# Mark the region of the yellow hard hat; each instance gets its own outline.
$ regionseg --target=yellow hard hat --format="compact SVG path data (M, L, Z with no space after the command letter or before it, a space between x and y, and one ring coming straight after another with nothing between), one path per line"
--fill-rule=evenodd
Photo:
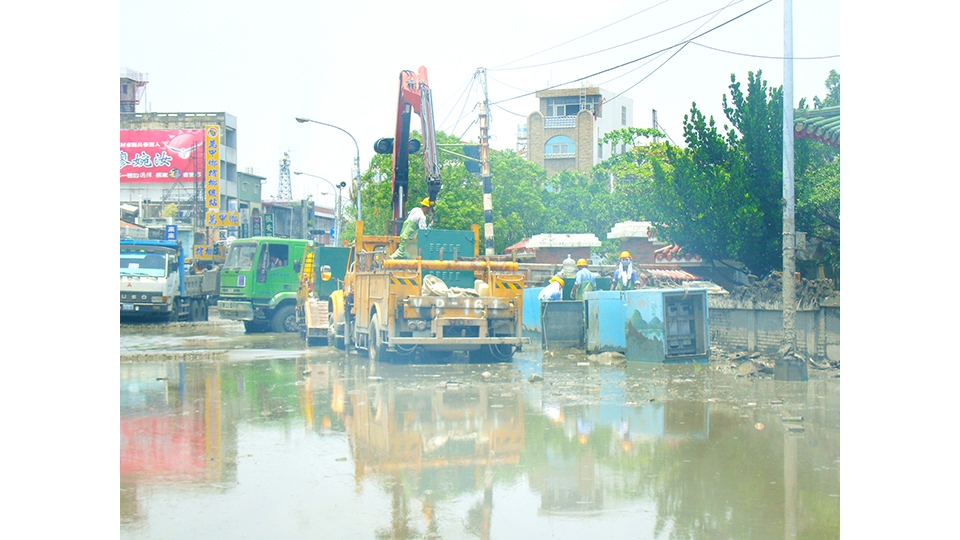
M556 282L562 287L564 286L564 282L563 279L557 276L553 276L549 281L552 282Z
M632 258L629 252L627 251L622 251L620 254L619 258L624 259L624 258L628 258L628 259Z
M420 206L426 207L430 207L434 205L434 203L432 200L431 202L429 198L425 198L421 201Z
M581 267L581 266L585 267L589 265L588 264L587 261L583 258L581 258L577 261L576 266Z

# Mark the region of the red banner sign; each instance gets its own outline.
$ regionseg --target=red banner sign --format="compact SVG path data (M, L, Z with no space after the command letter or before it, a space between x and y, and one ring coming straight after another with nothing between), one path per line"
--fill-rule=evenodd
M120 130L120 183L188 181L192 183L198 177L202 182L205 166L203 153L205 139L204 130Z

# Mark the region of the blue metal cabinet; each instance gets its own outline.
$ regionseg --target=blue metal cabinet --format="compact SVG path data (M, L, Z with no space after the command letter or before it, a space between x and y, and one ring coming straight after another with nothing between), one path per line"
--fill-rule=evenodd
M709 354L709 334L707 304L707 293L705 289L643 289L631 291L595 291L586 294L587 315L586 348L588 352L621 351L629 361L662 362L707 361Z
M538 297L544 287L533 287L523 289L522 325L524 333L532 332L538 334L542 333L541 316L540 311L541 307L541 303Z

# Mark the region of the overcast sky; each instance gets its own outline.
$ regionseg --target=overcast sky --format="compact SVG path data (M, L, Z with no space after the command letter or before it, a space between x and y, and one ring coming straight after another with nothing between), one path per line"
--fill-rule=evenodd
M563 1L550 3L491 0L483 2L355 0L348 2L294 0L270 2L171 0L162 1L120 0L120 66L148 74L150 80L138 112L228 112L238 118L238 166L268 177L263 196L276 197L280 158L288 150L292 168L334 180L348 179L356 148L348 136L330 127L295 122L294 117L307 117L341 127L355 137L363 166L373 155L373 141L393 134L400 72L426 66L434 98L437 129L477 141L476 106L481 97L477 68L486 67L491 116L492 148L515 149L517 128L537 106L533 92L550 86L577 87L585 83L630 97L635 102L634 126L651 127L653 108L671 140L682 145L682 119L693 103L722 122L721 100L732 74L745 81L748 71L760 70L773 87L783 84L784 0L613 0L597 4ZM836 0L793 1L795 99L825 95L824 81L832 68L840 72L840 2ZM321 181L293 175L294 196L317 190L329 191ZM707 31L686 48L669 47ZM419 117L413 116L413 128L419 129Z

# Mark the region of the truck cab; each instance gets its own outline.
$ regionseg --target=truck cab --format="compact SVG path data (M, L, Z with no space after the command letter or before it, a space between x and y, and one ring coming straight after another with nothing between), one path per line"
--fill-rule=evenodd
M207 321L207 302L215 294L218 275L216 271L204 272L200 275L188 275L183 247L180 241L120 239L120 320L136 318L160 318L169 321Z
M303 262L304 250L314 242L308 240L267 237L255 237L234 241L228 249L221 273L220 299L217 304L220 318L243 321L247 333L269 331L281 333L299 331L296 315L297 297L300 269Z
M182 271L180 247L176 242L151 242L129 243L120 242L120 313L122 317L169 317L174 310L175 297L179 296L180 272Z

